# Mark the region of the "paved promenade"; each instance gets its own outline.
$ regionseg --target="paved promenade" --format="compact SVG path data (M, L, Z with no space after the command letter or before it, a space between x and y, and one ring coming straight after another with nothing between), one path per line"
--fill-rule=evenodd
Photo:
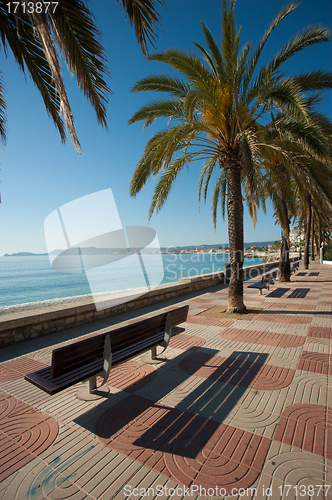
M259 500L332 499L332 394L329 385L332 374L332 267L314 262L308 271L299 270L290 283L277 283L260 295L258 290L246 286L257 279L245 282L245 302L247 307L258 310L245 319L205 316L204 311L227 303L227 286L217 287L115 318L54 334L0 350L0 500L84 499L119 500L139 498L234 499ZM185 304L190 306L185 332L172 339L164 363L148 364L140 357L112 370L108 382L110 393L108 397L94 402L79 401L75 396L80 384L51 397L24 380L24 375L50 364L51 350L95 332L99 333L139 317L144 317Z

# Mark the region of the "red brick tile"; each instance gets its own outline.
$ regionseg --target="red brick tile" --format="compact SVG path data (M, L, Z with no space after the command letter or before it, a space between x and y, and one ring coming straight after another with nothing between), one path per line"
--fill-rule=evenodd
M315 373L326 374L332 375L332 363L331 365L332 356L328 354L324 353L319 353L308 351L303 351L300 359L298 365L297 369L311 372Z
M179 334L172 338L171 339L169 345L170 348L176 348L186 350L193 347L199 347L205 344L206 340L205 339L198 336L183 334Z
M54 441L58 434L58 425L55 420L35 410L25 403L21 402L12 396L8 396L8 398L2 398L0 402L0 413L1 417L0 426L0 460L1 464L0 481L5 479L35 458L49 447Z
M273 438L275 440L293 446L295 446L309 452L323 457L331 454L327 445L328 431L332 427L326 426L327 410L326 406L311 404L303 404L289 407L283 411L281 416Z
M134 392L153 380L154 380L157 375L157 371L153 366L134 361L129 361L117 367L113 368L107 381L107 385L129 392ZM98 381L103 380L98 377Z
M332 329L328 327L322 327L314 326L310 326L307 336L309 337L318 338L325 338L327 339L332 338Z
M48 366L46 364L36 361L25 356L0 364L0 381L7 381L19 379L25 377L23 376L32 372L37 371Z

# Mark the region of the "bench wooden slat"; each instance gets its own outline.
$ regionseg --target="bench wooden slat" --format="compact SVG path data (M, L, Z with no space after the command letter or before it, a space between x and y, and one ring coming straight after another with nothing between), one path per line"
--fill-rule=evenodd
M51 377L55 378L64 373L69 372L96 360L103 356L103 351L106 332L94 337L54 350L52 354L52 362ZM122 327L116 330L108 332L110 336L112 349L112 353L116 353L118 349L123 349L141 340L148 339L155 333L164 333L167 313L162 314L136 322L136 323ZM172 327L186 320L188 308L187 305L174 312L172 310L170 313Z
M56 349L52 353L52 366L24 376L26 380L52 395L77 383L95 376L103 371L104 363L103 357L105 340L105 335L109 333L111 340L112 366L115 366L163 343L167 313L161 314L102 334ZM171 337L185 330L175 326L187 320L189 306L185 306L169 312L171 320Z

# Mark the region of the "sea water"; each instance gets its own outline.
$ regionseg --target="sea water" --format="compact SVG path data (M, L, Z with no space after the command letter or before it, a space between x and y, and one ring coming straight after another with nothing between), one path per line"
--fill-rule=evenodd
M52 269L48 255L41 256L26 256L0 257L0 314L37 307L43 305L54 304L77 300L78 297L91 296L91 291L86 274L63 274ZM149 255L144 256L148 263L149 275L150 282L154 282L154 272L158 279L158 283L163 284L177 282L180 278L193 277L203 274L223 272L225 264L229 263L229 255L225 254L167 254ZM112 270L112 275L105 275L108 290L112 292L138 288L142 287L142 275L138 275L130 266L130 259L122 258ZM263 263L262 259L254 258L244 259L244 267ZM160 282L160 260L161 258L164 270L164 277ZM130 287L125 285L130 281Z

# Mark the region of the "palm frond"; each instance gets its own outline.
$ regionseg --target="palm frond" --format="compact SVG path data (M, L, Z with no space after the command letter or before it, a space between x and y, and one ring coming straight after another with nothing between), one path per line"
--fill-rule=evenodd
M143 106L136 111L128 121L129 125L140 121L144 121L143 128L146 129L148 127L158 118L180 119L183 118L183 106L179 101L175 100L157 99L159 100L154 100Z
M161 23L159 14L157 11L157 4L165 6L164 0L118 0L119 4L121 2L125 12L128 16L131 25L134 25L136 37L140 45L144 55L148 55L148 44L149 42L154 49L154 42L156 38L156 30Z
M41 22L41 15L33 13L32 18L35 23L37 32L43 48L43 51L48 62L54 82L55 87L59 94L60 102L60 109L63 114L71 137L76 149L80 154L81 150L81 147L75 130L73 117L66 91L63 79L59 60L49 28L49 26L46 21Z
M166 200L173 185L173 184L181 170L190 163L193 159L191 155L183 155L182 157L176 160L164 171L159 180L155 188L151 204L149 211L149 220L150 220L154 212L158 213L162 207Z
M225 64L223 56L218 46L211 33L205 25L201 21L201 24L205 40L209 49L210 53L209 55L205 50L204 56L206 54L208 61L211 61L211 68L216 76L218 76L219 80L223 82L225 78Z
M308 115L306 103L304 96L292 78L285 78L280 81L270 86L263 92L262 96L258 97L257 106L258 106L264 103L268 103L269 108L275 108L280 109L290 116L300 121L308 122Z
M6 104L4 98L3 85L3 81L1 75L0 77L0 139L3 144L7 143L6 142Z
M227 182L227 178L226 174L223 169L218 176L215 185L212 197L212 219L214 230L216 230L217 218L217 209L220 201L222 206L223 217L225 213L225 198L226 198L225 194Z
M187 53L179 49L170 48L162 53L153 54L148 58L152 61L166 62L175 69L179 71L179 73L187 77L190 82L195 82L200 79L201 85L205 82L208 82L212 79L211 74L199 57L193 53Z
M165 92L172 94L176 97L181 98L185 97L189 87L184 81L171 75L165 74L161 74L157 75L150 75L139 80L131 87L131 92L144 92L148 91Z
M75 76L79 87L83 90L84 94L94 108L97 117L98 123L107 128L106 113L106 109L108 101L108 94L111 92L105 81L105 77L109 76L106 66L108 63L104 50L101 43L101 35L94 22L94 18L86 6L83 0L72 0L69 2L59 2L57 9L54 14L50 11L49 16L51 29L53 29L54 36L70 70ZM34 19L37 24L42 15L35 14Z
M293 78L296 83L301 89L303 91L324 90L332 88L332 73L330 72L319 69L301 73L294 76Z
M282 20L297 8L298 3L292 2L285 6L279 11L277 15L272 22L253 53L244 78L243 81L243 93L245 94L253 76L262 52L265 45L268 39L274 30Z
M312 26L304 29L289 40L289 41L281 50L278 54L274 56L271 60L261 71L261 78L268 79L276 72L283 63L300 51L310 46L320 43L329 41L330 35L330 30L320 26Z
M201 204L201 196L203 183L204 181L204 187L203 191L204 195L204 202L206 202L207 192L209 183L214 169L217 161L217 158L211 158L206 162L201 171L198 187L198 207L200 212Z

